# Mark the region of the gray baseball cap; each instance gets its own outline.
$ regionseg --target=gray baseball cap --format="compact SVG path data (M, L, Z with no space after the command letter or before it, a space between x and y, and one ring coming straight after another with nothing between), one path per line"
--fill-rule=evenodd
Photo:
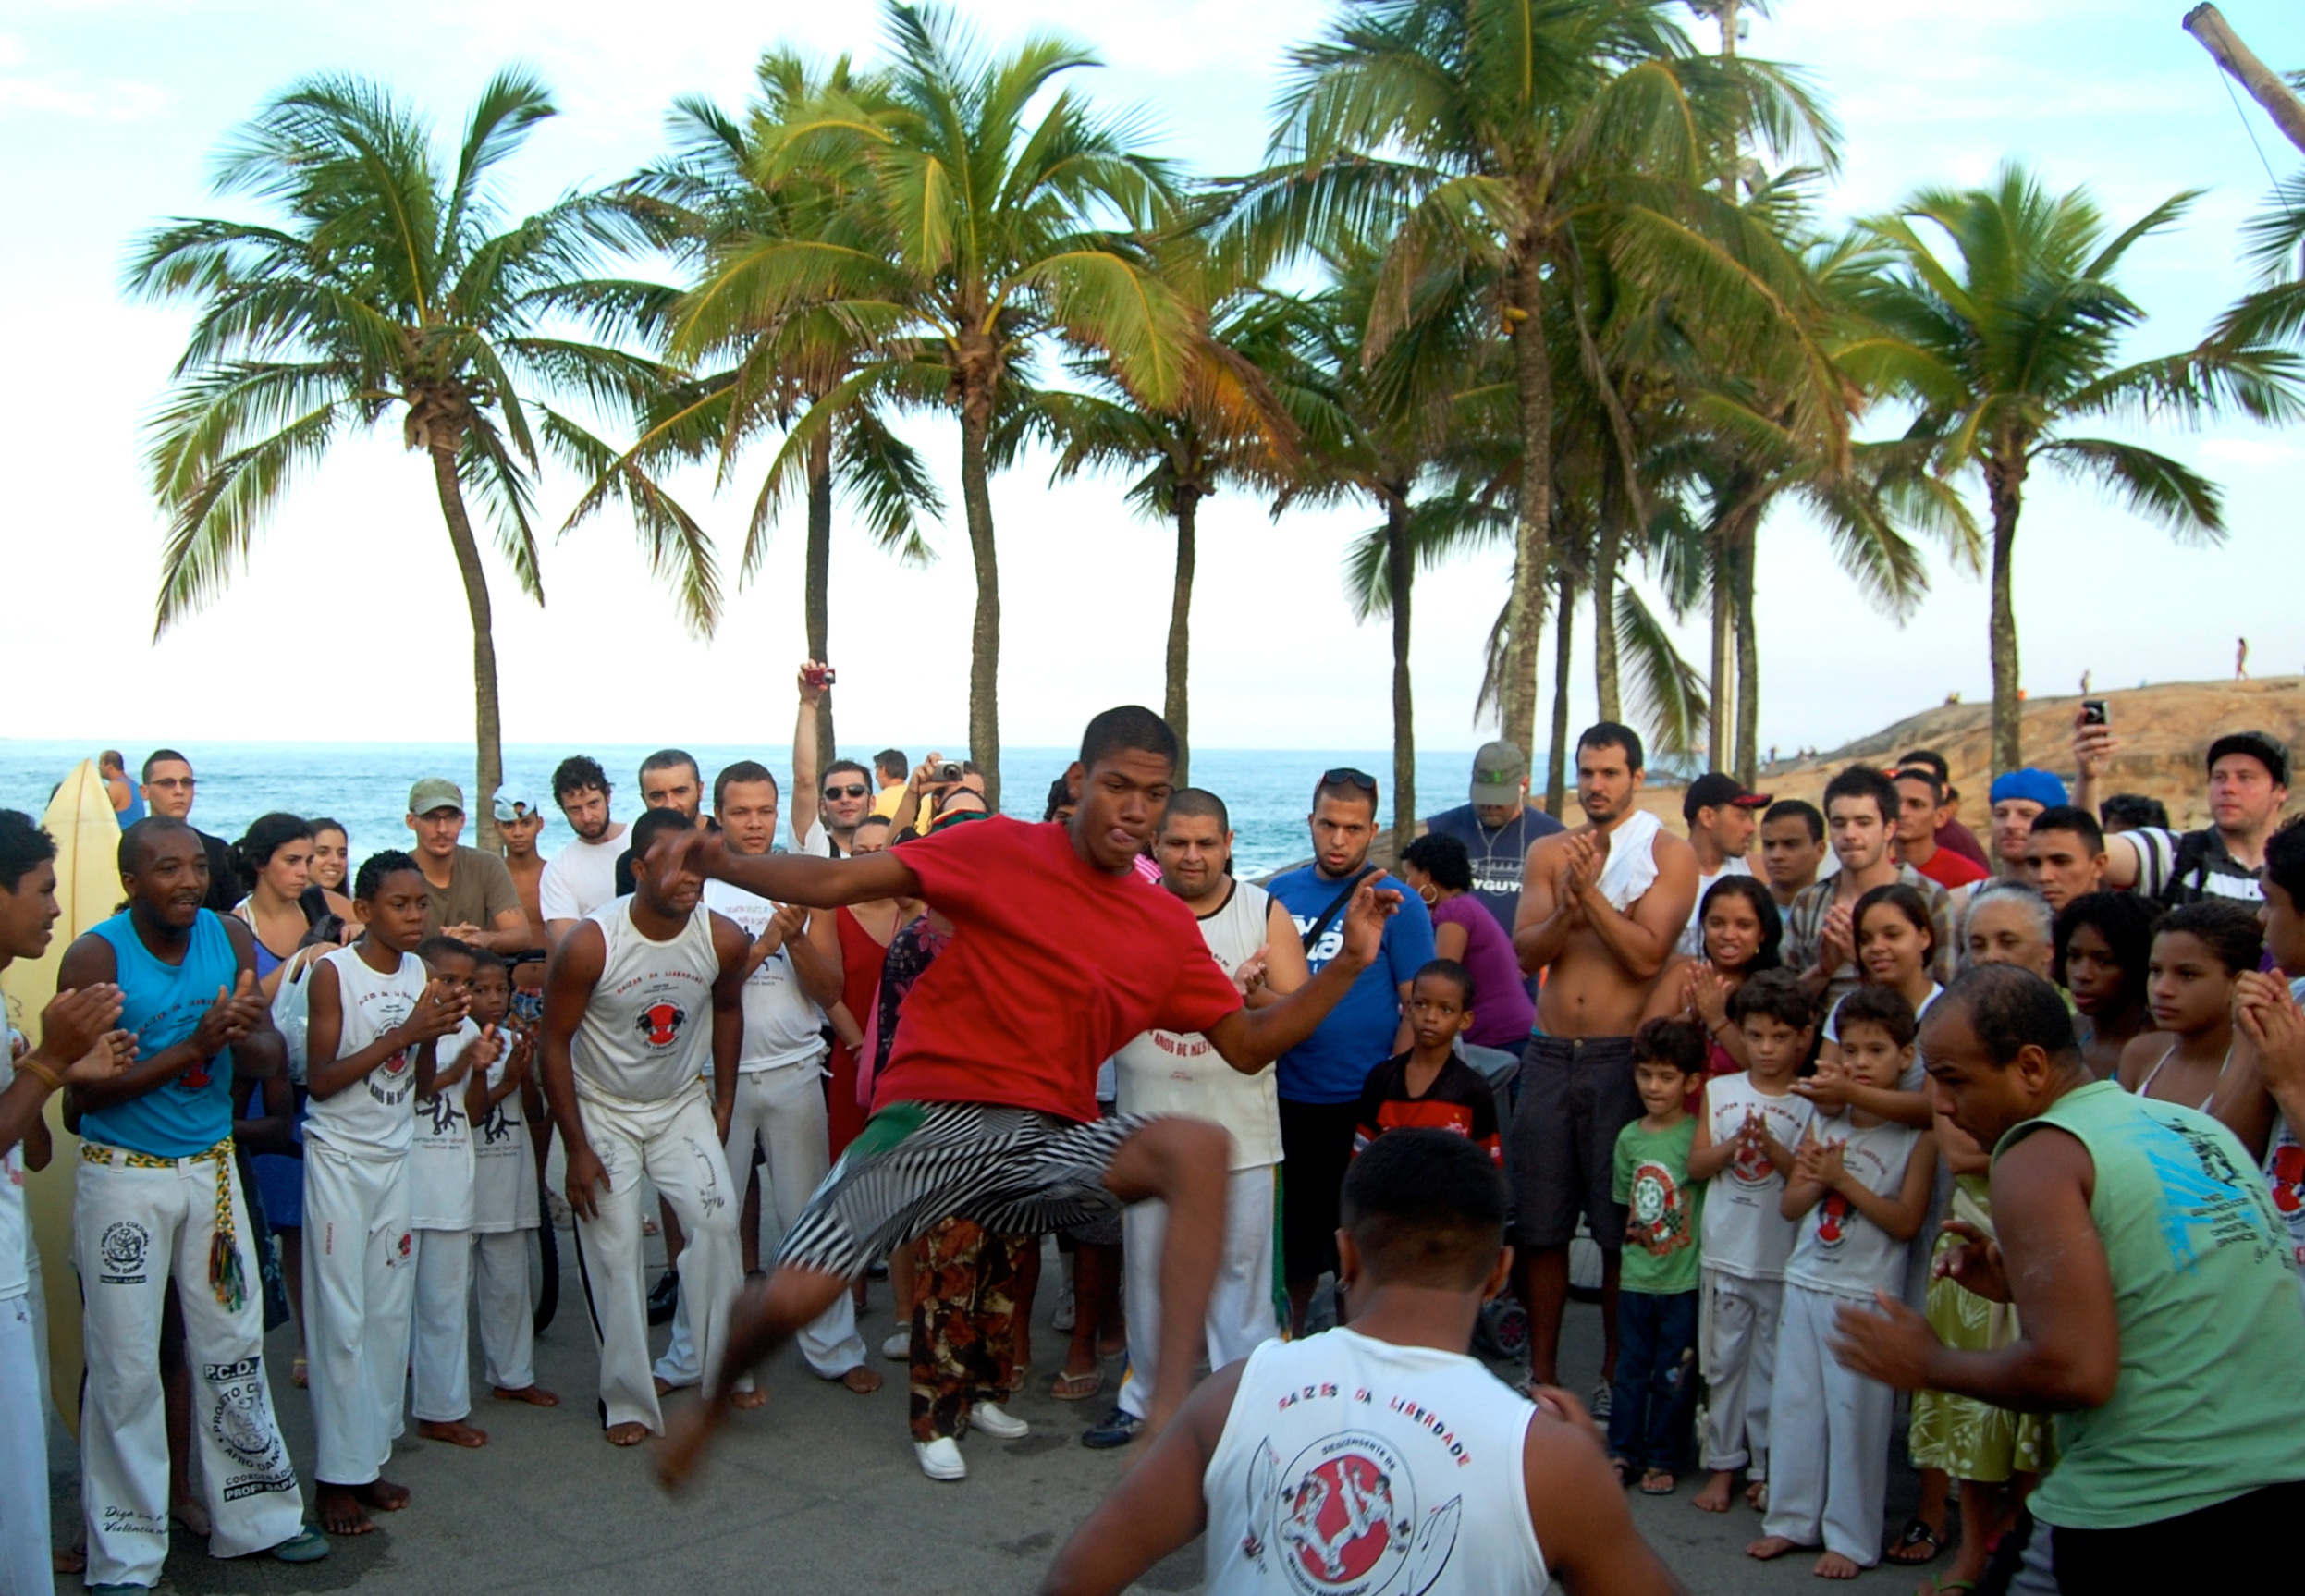
M460 813L466 812L460 788L448 779L433 777L418 780L410 790L407 813L420 816L443 808L453 809Z
M1523 798L1522 783L1529 777L1527 755L1512 742L1500 740L1484 744L1474 756L1469 799L1473 804L1493 806L1518 804Z

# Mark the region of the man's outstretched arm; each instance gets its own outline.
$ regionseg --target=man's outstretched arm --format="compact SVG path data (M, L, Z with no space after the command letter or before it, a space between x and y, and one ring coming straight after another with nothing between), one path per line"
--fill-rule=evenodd
M1202 1479L1224 1428L1244 1364L1235 1363L1213 1374L1194 1392L1172 1423L1067 1541L1043 1579L1040 1596L1109 1596L1125 1590L1147 1570L1202 1533L1207 1519Z
M919 894L919 880L893 850L860 857L831 859L798 854L736 855L729 853L717 833L689 831L660 838L648 853L653 863L672 850L683 854L685 866L776 902L828 909L862 902Z
M1234 1070L1252 1074L1309 1037L1363 973L1380 956L1386 923L1403 902L1399 890L1375 887L1381 874L1361 884L1344 915L1343 948L1340 953L1299 988L1263 1007L1235 1010L1203 1034Z

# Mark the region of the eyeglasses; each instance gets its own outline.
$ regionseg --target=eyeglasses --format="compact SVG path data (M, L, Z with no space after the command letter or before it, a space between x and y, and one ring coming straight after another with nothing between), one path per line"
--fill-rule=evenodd
M157 789L167 790L181 789L189 792L196 788L197 782L195 778L160 778L152 780L147 784Z
M1349 786L1374 793L1378 784L1373 776L1354 767L1336 767L1325 771L1320 780L1321 787Z
M850 784L852 785L826 787L823 791L823 797L828 800L839 798L860 798L867 795L867 788L862 784Z

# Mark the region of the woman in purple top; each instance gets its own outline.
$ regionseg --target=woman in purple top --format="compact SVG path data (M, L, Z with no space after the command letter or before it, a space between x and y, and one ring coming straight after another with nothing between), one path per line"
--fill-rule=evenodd
M1414 841L1400 855L1401 878L1429 906L1437 957L1463 963L1472 975L1474 1025L1465 1039L1469 1046L1511 1051L1516 1059L1532 1031L1536 1013L1510 939L1482 902L1470 895L1472 883L1469 855L1463 841L1453 836L1429 833Z

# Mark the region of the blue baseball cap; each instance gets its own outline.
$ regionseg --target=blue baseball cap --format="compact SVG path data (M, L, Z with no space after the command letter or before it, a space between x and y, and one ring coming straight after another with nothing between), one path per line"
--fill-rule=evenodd
M1996 804L2008 800L2030 801L2045 807L2064 806L2068 801L2065 784L2056 775L2035 767L2005 773L1994 780L1990 790L1989 804Z

